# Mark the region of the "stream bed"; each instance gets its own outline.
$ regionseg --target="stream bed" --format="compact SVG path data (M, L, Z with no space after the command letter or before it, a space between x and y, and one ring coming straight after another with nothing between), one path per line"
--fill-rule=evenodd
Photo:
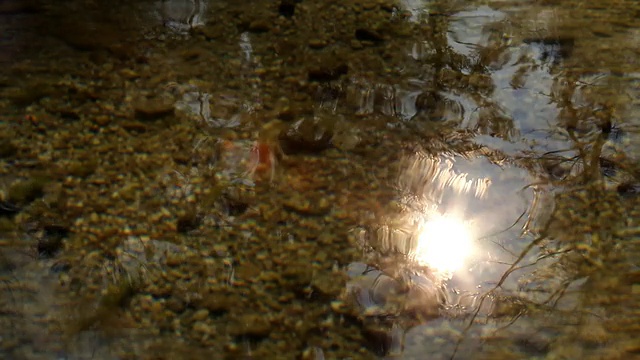
M258 0L249 2L218 0L70 0L0 0L0 359L628 359L640 357L640 140L640 5L635 1Z

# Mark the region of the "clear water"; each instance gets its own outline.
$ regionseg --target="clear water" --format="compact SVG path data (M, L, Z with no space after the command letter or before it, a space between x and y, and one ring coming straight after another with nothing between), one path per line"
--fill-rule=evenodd
M156 359L160 358L445 359L629 359L640 355L637 343L640 298L638 173L640 101L640 5L634 1L492 1L476 2L400 1L255 1L248 4L223 1L68 1L63 3L0 1L0 324L0 357L11 359Z

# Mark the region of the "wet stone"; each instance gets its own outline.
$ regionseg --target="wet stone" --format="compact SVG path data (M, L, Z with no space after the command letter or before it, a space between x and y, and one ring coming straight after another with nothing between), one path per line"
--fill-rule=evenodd
M198 228L201 222L201 218L194 212L189 212L183 215L178 218L176 228L178 233L185 233L189 232Z
M186 307L186 305L184 301L180 299L173 297L171 297L171 298L167 300L166 305L167 309L177 314L179 314L185 311Z
M247 262L242 264L237 267L236 271L236 275L237 279L245 281L251 281L255 279L260 275L262 271L261 267L251 262Z
M143 120L153 120L174 114L174 101L170 99L158 97L154 98L140 98L135 100L132 105L133 106L136 118Z
M0 217L4 216L7 217L11 217L20 212L21 209L22 208L11 202L7 201L0 201Z
M13 144L8 140L10 139L0 139L0 158L5 159L13 157L18 151L18 147Z
M8 202L17 205L25 205L43 196L44 194L44 187L48 181L43 178L34 178L29 180L19 182L12 185L8 190Z
M331 210L331 203L327 199L323 197L318 200L310 199L298 193L292 193L288 199L284 200L283 205L284 209L298 213L304 215L318 216L325 215Z
M250 23L248 28L250 32L257 33L269 32L271 25L268 19L258 19L260 20L255 20Z
M328 299L335 299L341 294L344 289L345 285L345 280L337 277L337 275L331 274L321 273L314 278L312 284L313 288L324 297Z
M235 216L242 215L248 209L250 204L254 201L255 196L254 191L251 187L240 184L229 188L223 195L224 203L227 213L231 216Z
M71 263L67 261L59 261L55 263L50 267L50 271L53 273L64 273L69 271L72 267Z
M237 307L242 306L243 302L239 296L233 294L225 293L217 293L213 293L205 294L202 298L194 302L195 305L201 308L207 309L211 314L217 315L225 313L230 311Z
M44 97L49 95L53 92L52 88L44 84L33 83L35 84L27 84L22 87L18 88L10 88L6 89L0 93L1 97L11 100L16 106L26 106L36 102Z
M325 40L319 39L310 39L308 45L309 43L309 47L315 49L319 49L327 46L327 42Z
M42 4L38 1L30 0L8 0L0 2L0 15L13 15L20 14L33 13L41 11Z
M220 24L207 24L204 26L196 27L193 31L198 34L202 35L208 40L214 40L223 38L225 34L225 29L224 25Z
M210 335L214 335L216 332L215 327L211 326L206 323L201 321L198 321L194 323L192 328L195 332Z
M311 283L313 275L312 269L307 262L301 262L299 263L291 263L287 265L285 269L282 273L283 278L281 279L282 285L288 288L295 290L301 290L302 287L306 287Z
M9 233L16 229L16 225L14 221L12 219L5 217L1 217L2 215L0 214L0 234L7 233Z
M267 337L271 331L271 325L269 321L262 316L257 314L246 314L235 317L227 326L227 331L231 336L238 337L250 337L256 339L261 339Z
M43 226L43 231L42 236L38 239L37 246L37 250L40 256L46 257L50 257L54 255L63 248L63 240L67 237L70 232L69 228L63 225L57 224L47 224Z
M388 351L391 345L391 337L389 333L390 331L386 327L376 324L366 324L362 329L362 336L367 342L370 349L379 356L383 356L388 353Z
M311 81L322 82L326 82L339 79L342 76L347 74L349 70L349 67L345 61L341 60L342 55L338 53L328 52L322 53L316 58L312 60L314 63L309 66L308 73L308 79Z
M121 44L125 37L125 33L120 31L117 26L107 23L76 21L66 21L57 22L53 30L53 33L72 48L82 51L93 51L103 49L111 49L116 47L115 44Z
M285 154L308 153L318 153L332 147L333 129L333 120L321 117L305 117L291 124L286 130L281 133L279 138L281 147Z
M621 196L626 197L636 197L639 193L640 195L640 184L635 183L631 182L626 182L619 184L616 189L616 190Z
M287 122L291 122L296 120L304 116L309 114L309 108L312 107L311 105L303 102L290 103L288 99L282 99L276 106L276 110L275 110L278 119Z
M363 42L379 43L383 41L384 39L380 32L374 30L361 28L362 29L357 29L355 32L355 38L360 41Z
M94 173L98 166L98 161L95 159L84 162L78 162L70 165L68 169L68 175L74 176L82 178L86 178Z
M278 8L278 11L279 15L289 18L293 17L295 13L296 1L294 0L282 0Z
M193 314L192 319L195 321L200 321L204 320L209 317L209 310L205 309L200 309Z
M143 133L147 131L149 127L145 124L139 121L123 121L120 125L122 126L121 127L127 131L134 133Z

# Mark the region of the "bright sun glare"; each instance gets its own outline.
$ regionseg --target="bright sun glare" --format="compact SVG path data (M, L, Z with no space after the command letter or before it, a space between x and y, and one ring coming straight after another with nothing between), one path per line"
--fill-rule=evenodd
M415 254L416 261L422 265L427 266L438 272L445 273L452 273L461 268L472 251L472 238L470 230L465 222L455 217L447 215L436 215L425 222L421 229Z

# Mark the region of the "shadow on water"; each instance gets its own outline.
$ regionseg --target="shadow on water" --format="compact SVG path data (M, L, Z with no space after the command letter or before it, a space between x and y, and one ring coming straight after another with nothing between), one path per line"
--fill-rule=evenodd
M634 139L640 125L639 9L637 2L532 2L326 1L254 1L251 5L222 1L65 2L60 3L0 1L0 326L0 355L9 358L51 359L194 358L392 358L396 359L631 358L640 352L636 343L640 289L639 143Z

